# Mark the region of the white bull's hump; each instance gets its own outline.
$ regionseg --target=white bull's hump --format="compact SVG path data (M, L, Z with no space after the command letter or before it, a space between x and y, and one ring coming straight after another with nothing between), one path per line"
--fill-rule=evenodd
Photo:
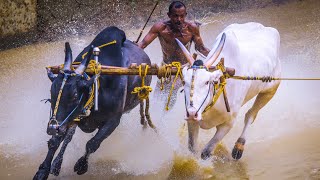
M218 39L221 37L222 33L226 33L227 36L225 48L219 58L225 57L226 66L233 66L236 70L236 75L244 70L247 72L256 69L256 70L260 69L259 72L269 69L269 70L273 69L277 66L278 62L279 51L280 45L280 37L279 32L275 29L271 27L266 27L259 23L249 22L251 23L239 24L232 24L227 27L221 32L217 38ZM260 66L255 63L264 64ZM256 67L252 68L248 69L245 67ZM252 73L247 75L253 75Z

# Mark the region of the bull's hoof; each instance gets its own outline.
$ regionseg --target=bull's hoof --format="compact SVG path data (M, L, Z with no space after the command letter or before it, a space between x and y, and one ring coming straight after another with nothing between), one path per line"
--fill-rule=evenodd
M243 138L239 138L235 144L235 145L232 151L232 157L237 160L239 160L242 156L244 149L245 139Z
M74 172L77 172L78 175L81 175L87 172L88 168L88 163L86 158L85 157L81 157L77 162L74 167Z
M63 159L61 158L56 158L53 162L51 166L51 168L50 173L56 176L58 176L60 172Z
M49 174L49 170L45 169L39 169L38 171L33 178L33 180L46 180L48 178Z
M202 151L201 156L202 159L205 160L211 157L211 151L205 149L205 150Z

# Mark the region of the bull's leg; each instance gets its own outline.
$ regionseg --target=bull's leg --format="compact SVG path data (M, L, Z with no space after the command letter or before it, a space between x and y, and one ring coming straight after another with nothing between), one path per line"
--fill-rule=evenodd
M51 163L55 153L59 146L62 141L63 141L64 137L65 136L53 136L48 142L48 152L46 157L42 164L40 166L38 170L33 179L36 180L40 180L47 179L50 172Z
M90 154L95 152L100 146L101 142L109 136L115 129L119 124L120 122L121 114L119 115L117 115L112 118L108 119L104 125L100 128L95 136L87 142L86 147L86 151L84 155L78 160L74 167L74 171L79 175L86 173L88 168L88 159Z
M199 126L198 122L190 120L189 122L188 120L188 146L189 150L193 153L196 153L197 147L197 142L199 131Z
M201 154L201 158L205 160L206 159L210 157L212 152L216 146L222 139L230 130L233 126L233 121L229 121L217 126L217 130L214 136L207 144Z
M277 85L274 89L267 91L269 92L259 93L257 96L252 108L249 109L245 116L244 124L245 123L243 130L234 147L232 153L232 157L237 160L241 158L244 150L244 146L246 139L246 131L249 125L249 124L253 123L260 109L262 108L271 100L275 93L278 87Z
M67 146L70 141L71 141L76 129L77 125L78 124L73 124L67 131L66 136L63 142L63 144L58 155L56 157L51 165L51 169L50 173L56 176L58 176L60 172L62 161L63 163L63 156Z

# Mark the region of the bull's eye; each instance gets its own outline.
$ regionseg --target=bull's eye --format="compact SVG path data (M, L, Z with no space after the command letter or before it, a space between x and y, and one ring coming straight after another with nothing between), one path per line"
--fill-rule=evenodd
M76 101L78 98L78 94L76 92L73 97L73 101Z
M208 81L204 84L208 85L209 83L209 81Z

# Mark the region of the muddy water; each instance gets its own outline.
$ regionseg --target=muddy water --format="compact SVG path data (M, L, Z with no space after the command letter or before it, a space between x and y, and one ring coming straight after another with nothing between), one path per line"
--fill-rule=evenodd
M244 106L238 118L235 126L216 150L216 156L209 160L203 161L190 155L187 149L186 141L187 135L182 118L184 114L182 95L179 96L175 107L167 113L162 110L163 104L155 101L152 93L151 115L158 129L158 135L149 129L142 131L139 122L139 113L137 108L122 117L122 122L113 134L105 140L99 150L90 157L88 172L80 177L73 172L73 167L78 158L84 153L85 144L94 134L86 134L78 130L66 151L62 169L59 177L50 176L51 179L206 179L320 179L320 113L318 109L320 102L318 91L320 87L320 81L283 81L276 95L271 101L259 114L256 120L251 126L248 132L248 137L243 158L237 162L230 159L230 152L243 127L244 114L250 108L251 102ZM34 45L0 52L1 87L0 92L0 179L31 179L47 153L47 141L50 137L46 134L45 129L49 114L49 104L44 104L41 100L49 97L50 82L47 78L44 67L48 65L62 64L64 57L63 49L64 41L52 43ZM309 0L301 2L230 14L208 14L208 18L198 19L204 23L200 30L206 46L211 47L216 36L223 28L232 23L242 23L250 21L255 21L278 29L281 36L281 52L280 56L282 63L283 77L320 77L320 0ZM73 53L77 54L94 37L82 37L69 40L73 49ZM160 44L156 42L147 47L146 51L154 62L161 62ZM201 148L213 136L214 130L203 131L200 136L200 144ZM138 31L127 32L129 38L136 39Z

